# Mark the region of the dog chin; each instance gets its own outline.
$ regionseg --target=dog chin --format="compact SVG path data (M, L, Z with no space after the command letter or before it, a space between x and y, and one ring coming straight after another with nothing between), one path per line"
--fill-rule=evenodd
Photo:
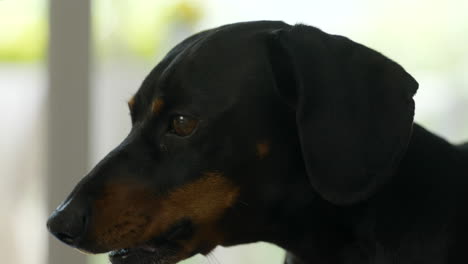
M174 224L165 232L149 241L128 248L116 249L109 252L109 258L112 264L172 264L189 257L194 254L187 255L186 251L181 243L185 242L191 238L193 234L193 223L188 219L182 219Z
M128 248L116 250L109 252L109 259L112 264L174 264L183 259L183 257L179 256L180 248L178 245L173 245L169 244L165 245L159 245L145 244L140 246L132 248Z

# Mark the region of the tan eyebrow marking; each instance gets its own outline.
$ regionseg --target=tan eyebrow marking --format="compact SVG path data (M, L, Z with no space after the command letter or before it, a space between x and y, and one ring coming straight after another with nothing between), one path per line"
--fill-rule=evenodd
M162 100L164 99L158 98L154 100L151 107L151 111L155 114L158 115L161 111L164 106L164 101Z
M135 96L133 96L128 102L128 106L130 110L132 110L135 104Z
M270 143L269 145L268 141L265 141L257 143L256 147L257 151L257 155L259 159L263 159L264 158L269 154L270 150Z

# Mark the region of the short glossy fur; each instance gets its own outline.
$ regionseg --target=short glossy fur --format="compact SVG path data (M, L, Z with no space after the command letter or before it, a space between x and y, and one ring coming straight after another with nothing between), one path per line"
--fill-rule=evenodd
M282 22L258 21L228 25L198 33L177 45L151 72L129 103L133 126L127 138L89 173L49 218L48 227L57 238L78 249L93 253L110 252L112 263L174 263L198 253L208 254L217 244L226 246L266 240L287 250L286 263L462 263L468 261L467 238L466 188L468 181L468 147L454 146L413 122L414 108L413 96L418 88L416 81L397 64L378 53L341 36L329 35L315 28L303 25L290 26ZM198 125L189 136L180 136L170 131L170 125L175 116L183 116L198 120Z

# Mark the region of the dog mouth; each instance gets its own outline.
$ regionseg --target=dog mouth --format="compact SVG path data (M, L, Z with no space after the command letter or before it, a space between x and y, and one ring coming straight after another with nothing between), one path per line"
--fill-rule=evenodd
M112 264L175 264L178 260L177 254L179 250L176 245L162 244L164 245L157 245L149 243L146 243L137 247L120 249L109 252L109 259Z
M191 221L186 219L183 219L171 227L168 231L161 235L144 243L132 247L112 250L108 253L110 262L113 264L173 264L182 259L187 258L196 253L194 253L184 256L184 252L182 244L185 241L189 240L193 235L193 225Z

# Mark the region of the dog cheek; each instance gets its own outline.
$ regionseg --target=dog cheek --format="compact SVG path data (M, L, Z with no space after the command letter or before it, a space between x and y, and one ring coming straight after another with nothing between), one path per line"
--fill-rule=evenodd
M90 226L91 233L89 234L98 246L109 250L128 247L150 238L144 235L146 227L153 221L151 213L157 208L158 202L158 198L143 186L139 186L136 184L123 183L119 184L111 184L105 187L100 198L95 201L93 208L93 217Z
M205 172L201 178L189 184L184 185L171 191L167 197L161 200L161 205L156 213L158 217L154 217L155 220L147 231L154 236L160 233L171 224L180 219L189 219L194 223L195 229L194 234L190 240L183 243L184 251L189 252L198 248L213 248L222 242L222 232L217 228L217 224L228 208L232 207L235 203L239 194L239 188L219 172Z
M228 208L232 207L236 200L239 193L239 188L219 172L205 172L201 178L189 184L179 187L170 193L168 199L165 199L163 207L170 209L171 212L176 212L178 211L183 215L192 219L197 224L204 225L202 224L214 223L219 219Z

